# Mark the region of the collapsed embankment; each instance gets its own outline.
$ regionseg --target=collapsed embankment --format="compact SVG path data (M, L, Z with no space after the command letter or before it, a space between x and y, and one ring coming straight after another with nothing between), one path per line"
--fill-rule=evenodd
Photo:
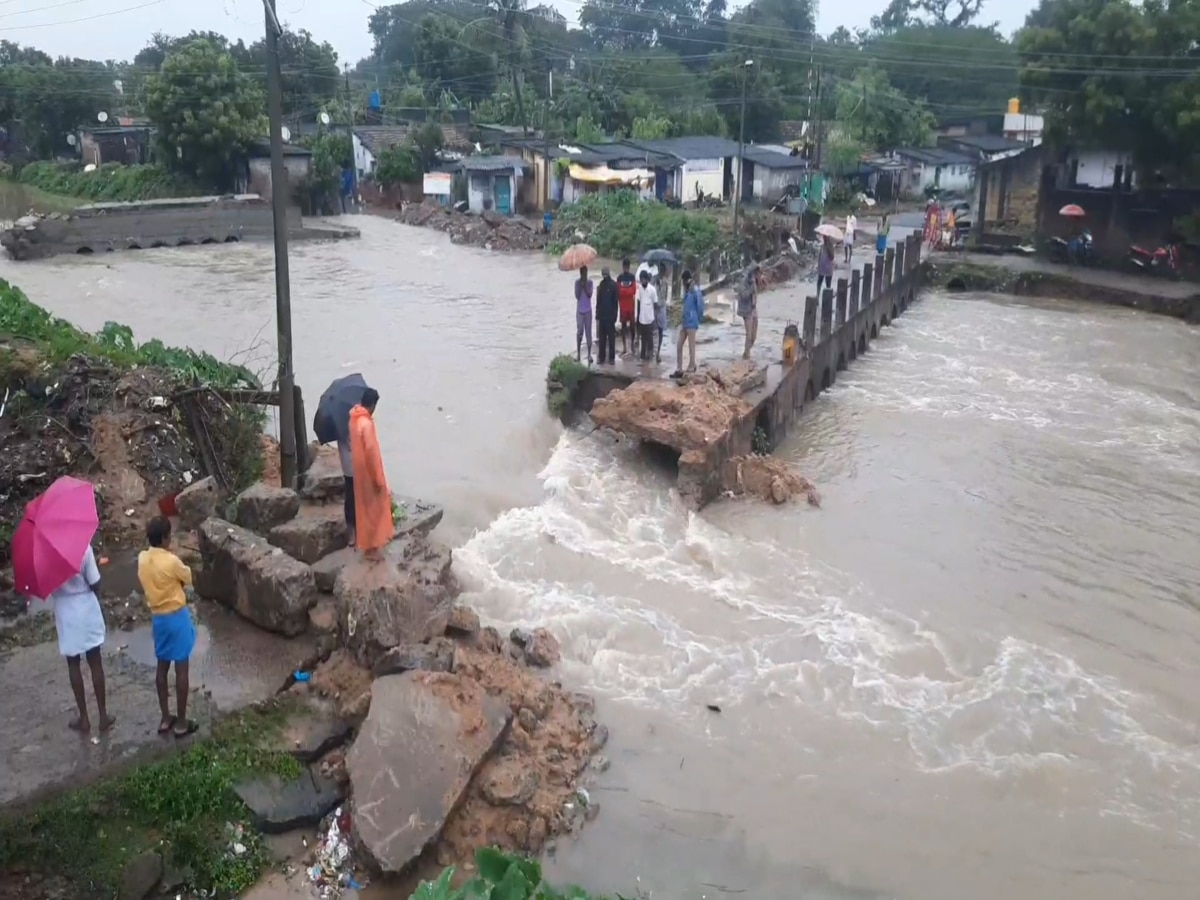
M251 373L203 354L163 347L158 341L137 346L128 328L111 323L98 335L87 334L32 303L19 289L0 279L0 573L8 569L10 540L26 504L62 475L72 475L94 483L101 526L95 544L101 556L141 542L145 520L159 513L159 499L169 498L210 475L230 489L242 487L261 476L263 413L255 408L232 406L201 385L226 388L259 386ZM0 574L0 617L11 619L24 611L24 602L13 596L8 576ZM0 646L35 639L18 628L0 628ZM112 611L119 621L126 615L123 605ZM136 618L141 612L136 604L128 615Z
M490 210L478 215L459 212L431 201L406 205L392 217L404 224L430 228L447 234L453 243L479 247L504 252L538 250L546 247L548 236L524 219L504 216Z
M924 276L930 285L953 291L991 292L1048 299L1079 300L1125 307L1181 319L1193 323L1200 323L1200 289L1187 290L1176 283L1165 283L1148 276L1111 273L1111 277L1102 278L1096 270L1083 270L1076 275L1060 266L1038 268L1036 262L1022 257L1012 258L1009 266L999 256L994 264L971 260L936 259L924 262Z

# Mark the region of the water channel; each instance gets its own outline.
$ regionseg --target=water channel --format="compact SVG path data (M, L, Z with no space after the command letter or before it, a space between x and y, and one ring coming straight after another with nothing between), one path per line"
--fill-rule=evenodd
M565 433L543 413L546 361L571 341L569 280L540 257L502 257L449 244L444 235L359 216L362 240L294 247L292 273L297 373L308 399L339 374L361 370L383 395L378 419L393 487L446 505L440 536L452 542L469 601L497 624L547 623L564 644L563 680L599 695L614 765L594 794L603 810L578 844L559 844L554 875L601 890L668 898L735 896L923 900L1179 900L1200 880L1200 609L1195 548L1200 545L1200 346L1195 329L1172 320L1077 304L1025 304L996 296L927 294L818 400L782 452L821 488L823 509L721 503L693 515L680 506L664 473L594 438ZM265 373L273 355L273 279L271 246L236 245L0 265L38 303L90 330L113 318L132 325L137 335L241 357ZM764 294L764 313L797 318L802 290Z

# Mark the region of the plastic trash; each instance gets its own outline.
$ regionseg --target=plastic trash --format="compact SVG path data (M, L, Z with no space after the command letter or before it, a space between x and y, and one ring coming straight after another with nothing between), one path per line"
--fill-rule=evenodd
M298 670L294 672L294 680L301 683L310 681L311 675L309 672Z

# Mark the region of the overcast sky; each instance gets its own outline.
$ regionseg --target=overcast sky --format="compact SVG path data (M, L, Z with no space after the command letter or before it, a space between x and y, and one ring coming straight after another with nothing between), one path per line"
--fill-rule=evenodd
M264 33L263 8L256 0L0 0L0 38L38 47L49 54L98 59L130 59L155 31L178 35L193 30L211 30L251 43ZM277 0L280 18L295 28L306 28L319 40L328 40L339 54L340 61L354 63L372 50L366 21L380 0ZM854 3L824 1L817 22L823 34L843 25L851 29L868 26L870 18L884 8L888 0L864 0ZM1019 27L1036 0L990 0L984 7L982 21L997 20L1006 34ZM583 0L551 0L571 22L576 19Z

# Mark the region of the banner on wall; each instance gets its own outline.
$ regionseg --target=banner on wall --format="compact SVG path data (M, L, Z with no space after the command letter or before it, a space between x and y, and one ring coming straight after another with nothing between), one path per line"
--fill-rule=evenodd
M451 187L452 175L449 173L435 173L426 173L423 178L423 190L425 195L448 196L451 194Z

